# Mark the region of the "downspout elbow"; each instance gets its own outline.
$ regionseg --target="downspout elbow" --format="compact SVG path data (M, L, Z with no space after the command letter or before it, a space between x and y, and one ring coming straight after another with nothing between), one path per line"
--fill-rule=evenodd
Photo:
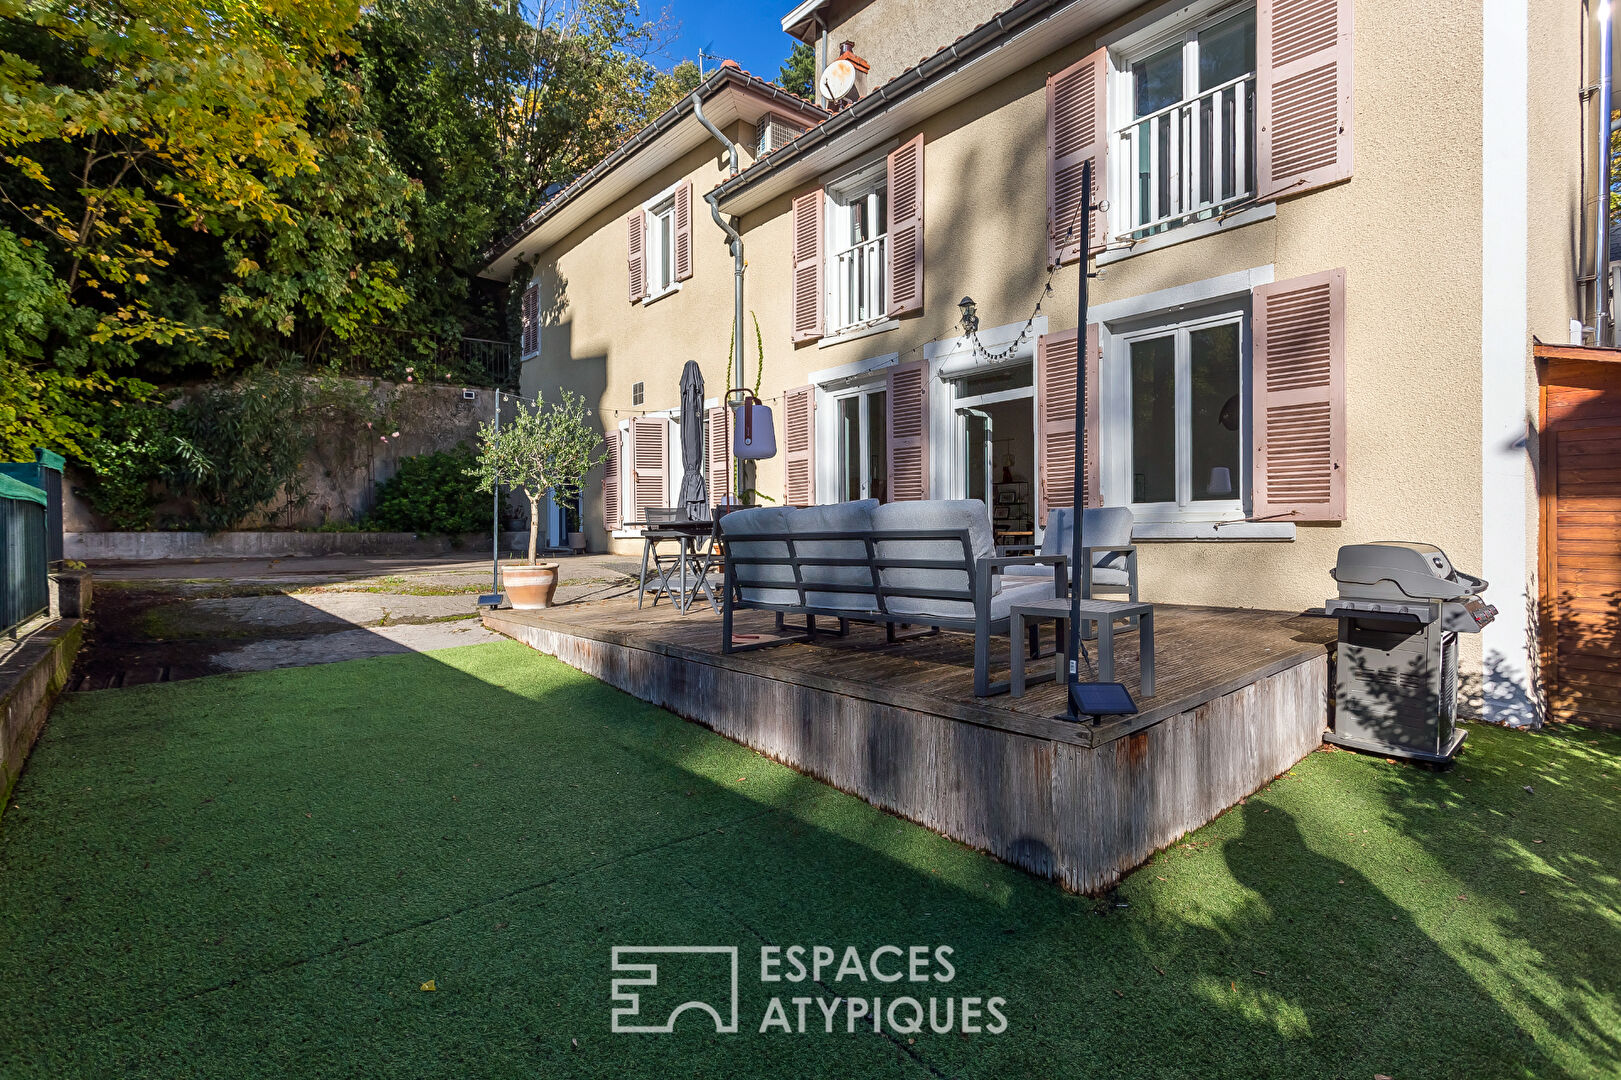
M731 251L734 259L734 322L731 348L737 364L736 371L742 374L744 361L744 333L743 326L744 304L744 277L746 264L743 240L736 227L720 212L717 195L712 191L703 196L709 205L713 219L729 238ZM731 175L736 176L739 170L737 146L720 131L703 113L700 95L696 90L691 97L694 115L710 134L727 148ZM732 388L727 386L728 396Z
M727 148L731 175L735 176L739 171L737 146L721 132L703 113L700 95L695 91L691 99L695 116L710 134ZM714 193L705 193L704 199L709 205L713 219L728 237L733 247L733 253L739 260L739 272L741 274L742 238L731 222L727 220L718 207L718 200Z

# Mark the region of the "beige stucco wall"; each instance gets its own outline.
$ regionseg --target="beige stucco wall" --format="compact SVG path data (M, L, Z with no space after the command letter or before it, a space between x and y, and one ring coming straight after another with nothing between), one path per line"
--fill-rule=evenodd
M645 182L552 248L536 268L543 311L540 356L524 365L521 388L525 397L541 393L550 398L565 388L583 395L608 431L634 414L679 408L679 375L688 358L700 362L708 396L718 398L724 393L732 314L733 265L728 245L702 197L728 175L728 158L718 142L712 141ZM628 298L626 217L637 208L683 178L693 183L693 274L676 292L647 304L631 304ZM587 481L583 517L591 550L605 550L611 543L602 526L600 468ZM745 145L751 142L749 125L739 124L726 134ZM644 382L644 405L633 406L632 386ZM639 551L639 546L623 540L614 545L619 551Z
M1548 343L1568 342L1569 320L1579 318L1577 270L1588 270L1593 244L1591 214L1583 214L1582 162L1593 162L1597 146L1583 149L1581 120L1584 109L1579 94L1585 72L1596 72L1597 34L1589 34L1587 43L1593 56L1584 68L1582 53L1582 26L1592 17L1580 0L1565 0L1559 3L1530 3L1527 42L1529 57L1529 213L1527 298L1531 334ZM1597 106L1587 107L1590 121L1597 117ZM1594 185L1588 183L1588 202L1594 202Z
M1570 320L1592 316L1581 308L1579 276L1592 270L1594 211L1598 207L1596 146L1584 147L1584 113L1591 134L1600 120L1596 101L1583 103L1578 88L1596 80L1598 50L1592 10L1579 0L1560 3L1530 3L1528 34L1528 221L1526 283L1527 321L1531 336L1550 343L1568 342ZM1530 604L1536 602L1541 527L1537 517L1540 449L1538 435L1540 392L1527 341L1523 389L1527 415L1526 455L1529 461L1523 495L1530 512L1522 525L1525 541L1525 577ZM1529 639L1537 641L1537 611L1528 609L1525 615ZM1583 173L1584 163L1590 172L1584 194Z
M1143 590L1149 601L1299 609L1321 603L1334 588L1328 572L1342 543L1397 538L1433 540L1467 570L1482 560L1481 44L1474 21L1422 0L1358 0L1355 11L1353 177L1349 182L1280 203L1275 218L1139 255L1108 266L1092 290L1095 305L1270 264L1276 281L1339 267L1347 272L1347 519L1341 524L1301 524L1293 541L1164 541L1142 545ZM960 296L975 296L984 327L1024 321L1045 277L1045 77L1096 47L1083 40L925 122L926 309L889 332L828 347L790 342L789 197L747 214L742 224L749 257L745 299L765 335L764 398L780 412L782 391L805 383L814 371L897 352L914 360L926 343L955 336ZM526 370L524 387L567 385L586 393L610 422L629 411L631 382L647 382L647 409L674 407L681 363L697 358L713 395L722 387L730 325L731 266L723 238L697 197L723 174L721 157L701 151L679 167L695 181L695 274L680 293L643 309L626 303L623 217L675 178L673 171L611 208L569 240L541 273L556 314L543 336L543 359ZM1533 4L1533 82L1558 88L1533 96L1530 282L1527 301L1533 332L1562 341L1571 312L1573 168L1564 94L1576 85L1568 13ZM857 38L857 51L881 67L876 13L908 32L922 25L905 0L880 0L856 9L833 35ZM1054 330L1076 323L1076 269L1061 270L1043 311ZM901 35L886 44L903 67L932 48ZM782 461L759 463L760 490L781 496ZM585 513L594 548L603 545L595 484ZM1479 668L1478 642L1465 639L1465 665ZM948 40L982 19L986 11L935 40Z
M1333 590L1327 572L1341 543L1392 538L1434 540L1465 568L1480 559L1480 264L1480 173L1478 49L1459 44L1459 20L1419 0L1381 0L1356 6L1354 179L1278 205L1276 218L1110 264L1093 286L1092 303L1099 304L1271 264L1277 281L1341 266L1348 272L1348 515L1341 525L1301 525L1292 542L1167 542L1142 545L1144 597L1153 601L1297 608L1320 604ZM1024 321L1045 277L1045 76L1090 52L1095 43L1084 40L926 123L926 306L895 331L828 348L790 347L786 304L760 310L767 341L768 385L799 386L810 371L897 351L913 359L922 343L954 335L959 297L972 294L985 327ZM786 198L746 218L751 297L787 295L789 202ZM1067 267L1043 310L1054 330L1075 326L1077 276Z
M855 53L871 65L870 86L876 87L1012 5L1002 0L837 0L827 8L828 54L836 56L840 42L854 41Z

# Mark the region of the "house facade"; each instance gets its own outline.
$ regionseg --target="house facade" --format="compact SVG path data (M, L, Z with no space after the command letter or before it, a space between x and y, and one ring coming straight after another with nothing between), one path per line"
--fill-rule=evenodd
M774 412L779 453L742 478L760 497L804 504L866 498L983 498L1005 542L1039 539L1048 508L1070 504L1074 365L1088 365L1087 502L1133 507L1147 601L1299 610L1323 603L1339 545L1389 539L1427 540L1490 581L1502 618L1464 645L1464 670L1479 675L1488 717L1521 723L1538 715L1538 398L1532 339L1566 343L1581 319L1596 187L1582 153L1596 116L1580 89L1592 81L1591 13L1581 4L1485 3L1464 13L1416 0L1222 0L1161 4L1114 0L1023 0L997 15L990 4L807 0L784 18L784 29L817 45L820 65L846 64L836 101L805 103L729 67L698 90L725 147L682 105L547 205L501 245L486 274L526 283L524 393L579 390L603 418L611 466L588 494L584 518L592 549L637 550L631 528L645 507L673 505L679 482L679 373L698 361L715 407L728 385L754 388ZM731 364L733 260L710 203L744 244L745 365ZM731 491L724 409L705 417L712 491ZM1086 260L1080 250L1083 161L1097 176ZM1087 324L1076 333L1081 267L1092 269Z

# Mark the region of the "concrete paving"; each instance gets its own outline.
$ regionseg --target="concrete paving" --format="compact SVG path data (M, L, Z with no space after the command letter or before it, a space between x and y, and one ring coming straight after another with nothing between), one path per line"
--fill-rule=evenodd
M490 589L489 564L481 559L324 556L316 558L193 560L91 564L98 591L90 644L83 654L74 685L79 690L98 690L226 672L299 666L500 640L479 624L476 598ZM562 558L558 603L588 602L634 591L638 562L622 556L602 555Z

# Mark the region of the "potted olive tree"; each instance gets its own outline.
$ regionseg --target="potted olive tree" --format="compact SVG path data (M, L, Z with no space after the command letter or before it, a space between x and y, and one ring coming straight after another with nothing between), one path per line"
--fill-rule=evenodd
M557 583L558 563L537 560L540 502L549 490L554 501L567 509L575 509L585 475L602 460L600 435L590 425L583 397L565 390L561 403L546 407L539 394L530 406L519 400L515 418L498 426L493 420L480 427L481 445L475 468L468 473L478 479L481 491L494 492L500 485L521 490L530 502L530 527L526 562L506 562L502 568L504 587L513 609L549 608Z

